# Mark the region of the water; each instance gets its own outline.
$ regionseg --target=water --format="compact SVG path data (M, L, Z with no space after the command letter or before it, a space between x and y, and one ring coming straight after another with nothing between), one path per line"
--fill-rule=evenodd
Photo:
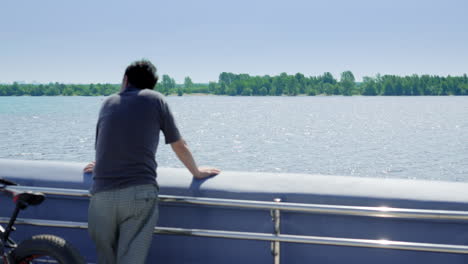
M184 96L185 97L167 97L183 136L188 142L199 165L213 165L225 170L287 172L374 177L445 180L450 181L468 181L468 97L240 97ZM105 97L0 97L0 158L17 159L79 161L84 162L94 160L95 125L100 105ZM183 167L167 145L162 145L157 154L158 164L165 167Z

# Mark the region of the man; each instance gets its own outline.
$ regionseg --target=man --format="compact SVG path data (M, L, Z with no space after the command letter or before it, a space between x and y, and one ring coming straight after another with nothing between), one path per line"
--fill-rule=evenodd
M159 141L159 131L164 133L166 144L170 144L174 152L195 178L200 179L216 175L221 171L214 168L198 168L189 149L179 133L172 114L167 103L161 94L152 90L155 86L158 79L155 66L149 61L143 60L135 62L128 66L125 72L120 93L109 97L103 104L99 116L96 133L96 161L86 166L84 172L93 172L94 183L91 189L92 196L89 207L89 234L96 244L99 264L133 264L144 263L152 240L153 230L156 224L158 216L157 202L158 188L156 180L156 165L155 156Z

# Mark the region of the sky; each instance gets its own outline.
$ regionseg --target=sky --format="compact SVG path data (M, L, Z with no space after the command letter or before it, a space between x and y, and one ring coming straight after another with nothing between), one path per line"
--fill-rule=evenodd
M195 83L205 83L218 80L220 72L247 73L253 75L276 75L282 72L293 74L300 72L308 76L316 76L330 71L337 79L342 71L351 70L358 81L364 76L374 76L378 73L402 75L420 74L457 75L468 73L468 0L328 0L324 1L308 0L192 0L151 1L91 0L70 1L62 0L0 0L0 83L10 83L15 81L45 83L52 82L75 83L120 83L126 66L133 61L143 58L149 59L157 66L159 74L168 74L180 84L189 75Z

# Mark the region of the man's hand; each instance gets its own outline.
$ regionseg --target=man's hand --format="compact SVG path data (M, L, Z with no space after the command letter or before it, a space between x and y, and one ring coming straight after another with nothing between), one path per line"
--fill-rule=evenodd
M217 175L221 172L219 169L215 168L198 168L198 174L192 175L197 179L203 179L208 177Z
M96 163L95 161L90 163L84 168L83 172L86 173L92 173Z

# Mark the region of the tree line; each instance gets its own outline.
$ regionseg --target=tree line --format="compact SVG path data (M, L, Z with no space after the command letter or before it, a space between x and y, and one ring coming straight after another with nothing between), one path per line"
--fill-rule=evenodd
M354 75L351 71L344 71L337 80L329 71L317 76L306 77L301 72L289 76L286 72L276 76L252 76L248 74L239 74L224 72L220 74L217 82L211 82L207 84L193 83L190 77L185 77L183 84L178 84L168 75L163 75L157 86L157 90L167 95L174 94L181 96L185 94L198 93L237 96L277 96L286 95L290 96L301 95L342 95L346 96L359 95L375 96L380 95L385 96L454 95L468 95L468 78L466 74L458 76L415 75L407 76L385 75L378 74L374 77L364 77L362 82L356 82ZM0 96L23 95L39 96L43 95L48 96L62 95L69 96L77 95L82 96L108 95L118 92L120 88L120 84L64 84L60 83L38 84L21 84L16 82L12 84L0 84Z
M0 96L20 96L24 95L37 96L56 96L60 95L67 96L88 96L109 95L116 92L120 90L120 85L116 84L65 84L61 83L37 84L23 84L15 82L12 84L0 84Z

